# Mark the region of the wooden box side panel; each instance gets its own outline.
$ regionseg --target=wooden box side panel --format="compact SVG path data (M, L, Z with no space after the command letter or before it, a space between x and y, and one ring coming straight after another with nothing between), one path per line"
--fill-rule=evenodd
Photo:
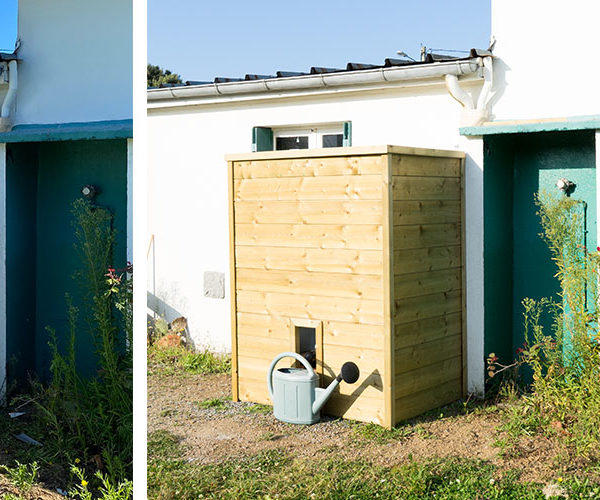
M392 219L393 273L394 306L393 311L394 351L394 422L410 418L428 410L461 398L463 386L463 324L462 211L461 158L393 155L391 160L393 209Z
M342 384L324 409L325 413L383 424L382 374L384 338L382 236L383 232L382 179L382 155L347 157L257 160L233 162L233 205L235 225L235 276L238 383L240 399L271 404L265 381L270 361L279 353L290 349L291 339L290 321L308 319L321 321L323 336L323 360L321 387L327 384L338 374L343 362L353 361L360 367L361 376L356 384Z

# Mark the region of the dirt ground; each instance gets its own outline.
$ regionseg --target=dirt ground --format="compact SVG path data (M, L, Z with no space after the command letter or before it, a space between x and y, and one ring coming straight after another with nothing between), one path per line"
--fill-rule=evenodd
M178 437L187 461L199 464L217 463L253 455L263 450L278 449L293 453L299 457L326 458L333 455L350 459L363 458L382 465L393 466L411 460L455 456L489 461L497 466L500 471L515 469L522 471L521 480L542 482L555 478L566 470L559 470L554 459L559 451L557 446L545 438L525 439L519 444L517 456L501 456L500 448L494 445L502 436L498 429L501 420L497 412L476 411L464 415L449 408L439 410L445 417L415 419L402 428L407 435L387 441L358 432L357 425L340 419L327 419L312 426L298 426L279 422L270 413L251 411L257 407L253 404L224 401L220 408L201 408L198 403L213 398L225 398L230 396L230 375L202 375L170 376L150 375L148 379L148 432L166 430Z
M21 492L11 484L8 479L0 475L0 498L5 498L7 495L12 494L25 500L52 500L65 499L65 497L48 489L38 486L34 486L26 493Z

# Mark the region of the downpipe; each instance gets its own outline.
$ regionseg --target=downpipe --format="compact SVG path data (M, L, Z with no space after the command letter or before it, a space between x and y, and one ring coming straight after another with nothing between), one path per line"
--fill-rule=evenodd
M8 91L5 97L0 110L0 131L7 131L11 129L12 121L11 116L16 100L18 85L18 79L17 60L12 60L8 62L8 85L9 83Z

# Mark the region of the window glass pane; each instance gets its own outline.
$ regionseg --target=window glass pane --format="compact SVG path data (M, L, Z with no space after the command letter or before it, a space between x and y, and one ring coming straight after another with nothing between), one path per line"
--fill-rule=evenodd
M343 134L329 134L321 136L323 141L322 146L323 148L336 147L341 147L343 144Z
M276 150L304 149L308 149L308 136L295 136L291 137L276 137Z

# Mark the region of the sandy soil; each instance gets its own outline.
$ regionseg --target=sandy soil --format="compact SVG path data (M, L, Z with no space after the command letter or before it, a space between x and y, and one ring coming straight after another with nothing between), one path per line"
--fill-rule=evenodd
M277 421L272 415L252 412L253 404L226 401L223 408L200 408L199 403L211 398L221 398L231 396L229 375L216 375L170 376L150 375L148 379L148 432L167 430L179 438L187 460L199 464L217 463L230 459L253 455L263 450L278 449L294 453L299 457L325 458L332 455L355 459L363 458L382 465L392 466L411 460L455 456L489 461L498 466L500 471L515 469L522 471L521 480L542 482L557 477L560 473L554 459L560 449L547 439L524 439L518 446L516 456L501 457L499 448L493 444L502 436L497 429L500 423L498 413L485 414L481 412L462 415L443 410L445 417L436 419L414 419L405 428L407 436L381 443L357 433L355 424L343 420L326 418L320 423L310 426L296 426Z
M25 500L50 500L65 499L65 497L48 489L38 486L33 486L29 492L25 493L19 492L19 490L10 484L7 478L0 475L0 498L5 498L5 495L12 494Z

